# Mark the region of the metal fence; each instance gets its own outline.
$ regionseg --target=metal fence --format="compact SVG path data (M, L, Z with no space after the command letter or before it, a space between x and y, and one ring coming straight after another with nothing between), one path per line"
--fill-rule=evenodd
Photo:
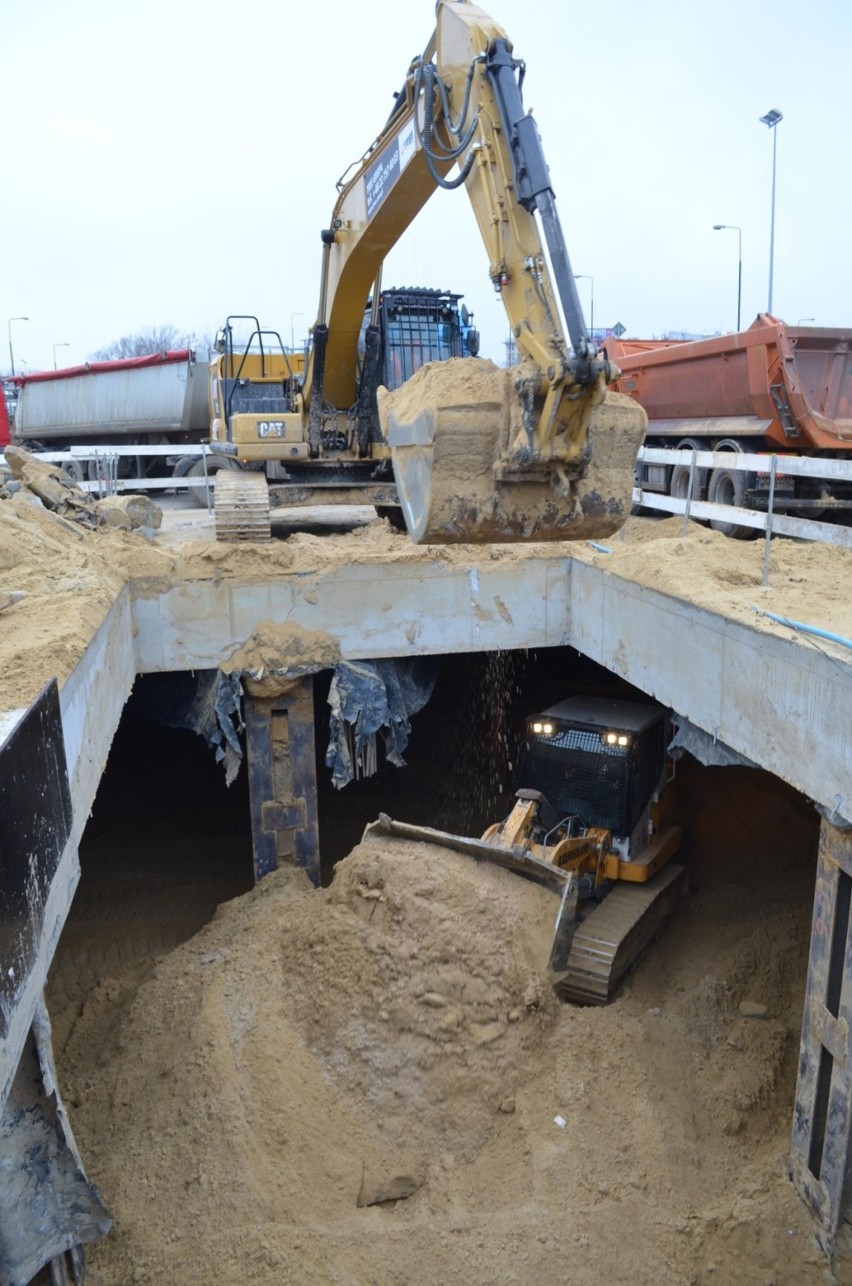
M633 495L634 508L683 516L685 533L690 521L730 523L772 536L779 535L852 548L852 525L837 524L775 512L775 476L801 476L852 482L852 461L719 451L686 451L673 449L644 447L639 452L640 462L669 466L689 464L690 478L685 499L634 486ZM39 459L60 465L75 462L87 476L77 485L100 496L128 491L186 491L191 487L206 488L208 500L215 483L215 471L208 474L206 464L213 451L206 444L187 445L73 446L64 451L34 453ZM721 469L768 475L766 510L759 510L698 500L700 471ZM192 457L202 461L202 468L195 477L157 476L121 476L120 458L141 459L156 456L175 458Z
M638 458L645 463L671 466L689 464L690 475L686 498L680 498L635 486L632 500L635 507L683 516L685 532L690 518L697 521L730 523L764 533L769 537L774 534L852 548L852 526L828 523L814 518L794 516L775 512L775 484L778 477L808 477L833 481L852 482L852 461L719 451L684 450L642 447ZM765 510L720 504L697 499L700 472L714 469L759 473L768 478ZM819 507L819 499L810 502L814 508Z

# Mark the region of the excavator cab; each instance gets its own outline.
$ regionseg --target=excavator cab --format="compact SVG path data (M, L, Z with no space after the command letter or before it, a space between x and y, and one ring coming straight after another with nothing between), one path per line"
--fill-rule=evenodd
M479 349L479 336L472 324L473 316L460 301L462 296L456 292L410 287L382 290L378 299L378 324L381 356L380 384L390 391L397 389L426 364L461 357L476 357ZM371 324L373 312L371 298L366 309L359 342L359 383L364 378L367 328Z

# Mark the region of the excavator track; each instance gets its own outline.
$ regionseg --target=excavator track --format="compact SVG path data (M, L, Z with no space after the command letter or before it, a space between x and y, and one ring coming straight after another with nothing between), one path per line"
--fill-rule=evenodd
M623 525L630 513L636 454L645 432L645 411L625 395L609 392L592 408L588 422L588 448L580 462L568 469L532 457L526 470L512 473L504 467L510 440L516 432L518 411L512 385L513 372L476 359L461 358L430 364L395 392L379 389L379 416L391 453L399 497L409 534L416 543L499 542L596 539L609 536Z
M269 490L266 478L261 473L220 469L216 475L214 512L216 540L230 543L269 540L271 536Z
M610 1000L620 982L674 910L689 885L686 867L670 863L645 884L622 883L615 886L598 907L576 926L565 972L553 985L560 999L586 1005L604 1005Z

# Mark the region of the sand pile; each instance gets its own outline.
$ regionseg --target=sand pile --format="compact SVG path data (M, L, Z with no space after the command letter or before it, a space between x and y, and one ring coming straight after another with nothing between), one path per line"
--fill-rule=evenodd
M0 589L25 591L26 598L4 612L0 624L0 710L26 705L50 678L56 676L61 684L69 676L118 595L132 576L156 569L160 574L171 570L174 560L154 547L144 535L102 527L95 530L77 526L47 510L25 489L0 502Z
M583 544L571 548L572 555L636 582L774 632L785 629L757 614L755 608L852 638L852 600L847 589L852 573L852 549L777 538L772 541L767 586L762 587L765 540L737 541L692 521L684 537L682 517L663 519L632 518L620 534L607 540L608 555Z
M247 1229L268 1225L273 1235L285 1234L269 1264L303 1263L298 1251L326 1219L376 1223L374 1207L423 1191L444 1168L472 1164L498 1123L512 1117L526 1062L534 1063L558 1012L544 975L556 902L552 894L439 849L377 840L352 852L327 893L313 891L297 873L280 871L247 896L225 907L193 941L164 959L115 1023L116 984L104 981L86 1003L63 1055L63 1071L81 1134L87 1137L98 1180L111 1194L119 1231L103 1252L106 1281L130 1280L131 1267L145 1269L144 1280L206 1281L204 1264L215 1246L227 1280L255 1280L244 1257ZM298 1280L320 1280L336 1255L317 1245ZM99 1066L91 1065L92 1048L100 1048Z
M115 1231L88 1255L95 1282L401 1282L684 1283L849 1282L852 1266L842 1248L831 1271L815 1248L809 1217L785 1177L809 928L816 819L800 798L759 772L716 770L701 776L701 800L686 800L698 822L688 842L695 890L640 968L606 1010L557 1006L547 988L544 972L554 897L512 875L431 846L370 840L339 865L329 890L312 891L297 874L281 871L219 912L197 937L158 961L141 987L106 978L85 1001L57 1058L79 1144L116 1220Z

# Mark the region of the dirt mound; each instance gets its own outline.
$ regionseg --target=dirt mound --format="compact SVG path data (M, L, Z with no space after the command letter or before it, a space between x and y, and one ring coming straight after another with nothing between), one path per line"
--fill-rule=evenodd
M328 892L313 891L296 872L279 871L250 894L224 907L196 938L161 961L121 1016L115 1017L116 986L105 981L87 1000L61 1061L95 1176L115 1208L116 1236L91 1256L112 1281L127 1280L132 1267L152 1270L143 1280L177 1279L203 1282L207 1245L230 1237L224 1280L238 1280L246 1227L264 1225L308 1232L317 1219L340 1220L424 1188L436 1167L474 1162L493 1129L512 1115L525 1061L534 1061L556 1018L557 1005L544 976L556 898L495 868L483 871L458 855L426 846L375 841L352 852ZM301 1281L323 1273L321 1248ZM100 1049L99 1067L91 1064L93 1039Z
M813 860L801 861L801 845L814 839L814 816L792 792L767 791L765 774L719 777L718 812L736 780L744 784L731 814L730 853L695 845L697 886L684 908L609 1008L557 1006L544 977L556 897L517 877L433 846L370 839L339 865L329 890L315 892L296 872L280 871L220 912L195 938L159 961L138 990L107 979L89 996L58 1059L79 1144L116 1220L114 1233L88 1254L95 1281L268 1282L564 1282L804 1282L852 1280L842 1254L831 1272L815 1247L809 1216L785 1177L813 881ZM745 812L761 820L744 869L737 821Z
M607 554L579 544L571 549L573 556L592 562L614 574L668 594L678 596L712 610L773 632L786 629L760 613L771 613L814 627L852 638L852 601L846 590L852 570L852 549L777 538L772 541L766 587L763 583L765 540L739 541L691 521L684 535L682 517L660 519L632 518L620 534L606 541Z

